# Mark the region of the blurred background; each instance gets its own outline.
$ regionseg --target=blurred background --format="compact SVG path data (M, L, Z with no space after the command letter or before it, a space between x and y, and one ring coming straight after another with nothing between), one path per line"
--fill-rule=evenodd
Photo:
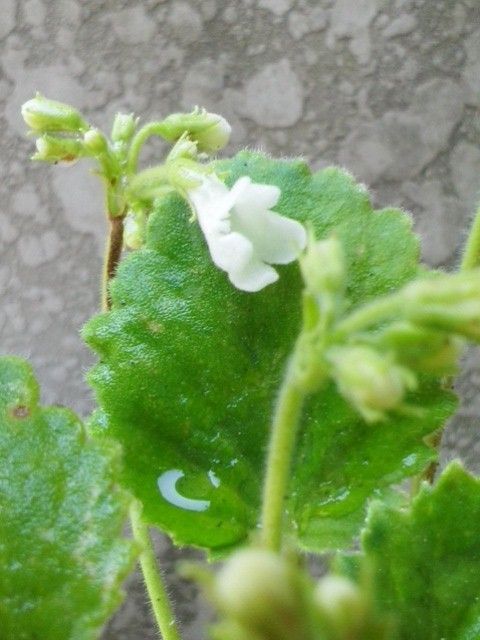
M397 205L410 211L422 240L424 261L433 266L454 267L477 201L480 184L480 3L476 0L146 0L1 0L0 41L0 97L1 107L0 160L2 179L0 186L0 322L1 352L21 354L33 362L42 383L45 402L67 404L85 416L93 403L82 376L93 360L79 338L79 328L98 309L100 273L105 230L101 189L86 165L51 167L28 162L33 149L20 116L20 105L38 90L46 96L76 105L95 125L108 130L116 111L135 112L144 121L199 105L225 116L234 128L227 154L248 145L281 156L303 156L317 169L333 163L343 165L369 186L376 206ZM462 395L461 410L444 437L443 459L459 454L472 467L480 468L480 447L477 428L480 411L480 365L477 351L473 350L465 356L465 371L457 385ZM105 632L105 639L155 638L141 584L132 577L127 602ZM198 637L198 624L205 614L192 587L172 577L170 581L188 639ZM178 556L160 537L157 542L168 571ZM143 158L152 160L161 148L152 142Z

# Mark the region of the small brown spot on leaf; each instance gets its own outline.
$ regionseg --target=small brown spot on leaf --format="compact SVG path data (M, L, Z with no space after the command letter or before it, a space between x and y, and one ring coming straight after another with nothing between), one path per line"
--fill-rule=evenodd
M23 419L29 416L30 415L30 411L28 407L23 405L18 405L12 409L11 413L13 417L19 419Z

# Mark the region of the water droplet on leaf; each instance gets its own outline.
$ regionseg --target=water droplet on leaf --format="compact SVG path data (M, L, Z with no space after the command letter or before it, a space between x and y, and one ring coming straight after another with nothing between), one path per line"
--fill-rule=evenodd
M158 477L157 482L158 488L163 498L172 505L188 511L195 511L199 512L206 511L210 505L210 500L189 498L179 493L176 486L178 481L185 477L184 472L178 469L172 469L165 472ZM220 484L220 479L215 475L214 471L210 470L208 476L213 487L217 488Z

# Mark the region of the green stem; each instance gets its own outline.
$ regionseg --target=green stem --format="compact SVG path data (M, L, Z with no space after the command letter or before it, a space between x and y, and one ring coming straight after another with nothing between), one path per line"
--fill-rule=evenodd
M394 294L373 302L362 307L348 316L342 321L338 323L333 332L333 336L335 340L343 339L352 333L360 331L378 323L394 315L401 309L402 301L401 294Z
M470 233L468 237L459 271L464 271L475 268L480 266L480 206L476 214Z
M146 125L139 130L134 137L131 143L127 158L127 166L126 164L127 175L133 175L137 170L139 155L142 147L150 136L157 136L164 137L164 126L162 122L154 122Z
M136 500L131 509L131 524L134 538L139 544L141 548L140 563L146 587L157 625L163 640L180 640L180 635L176 625L175 617L171 607L167 592L158 568L147 526L142 519L141 512L141 504Z
M102 282L102 311L108 311L111 307L111 301L108 288L111 280L115 275L121 256L123 245L124 215L118 216L108 216L108 220L110 227L106 243Z
M295 369L296 352L295 352L282 385L274 414L272 429L267 458L267 467L263 493L261 524L263 541L266 547L277 553L281 548L283 513L283 505L290 475L291 462L303 405L306 393L300 386L296 378Z

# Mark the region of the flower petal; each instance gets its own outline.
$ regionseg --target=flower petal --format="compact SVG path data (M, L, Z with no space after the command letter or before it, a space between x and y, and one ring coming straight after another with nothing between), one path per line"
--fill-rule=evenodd
M256 257L252 243L247 238L237 233L233 232L226 234L213 233L205 236L213 262L219 268L227 272L230 280L235 287L241 290L251 292L258 291L277 280L278 276L277 272L271 267L262 262Z
M272 264L288 264L297 258L306 245L307 239L306 231L303 225L296 221L269 210L253 210L239 209L236 205L231 215L231 229L249 238L259 259Z
M237 236L235 251L230 254L230 262L228 272L229 278L233 285L241 290L249 292L256 292L278 280L278 274L275 269L258 259L255 254L252 244L242 236L233 232L231 236ZM241 248L240 238L250 246L249 251L243 250Z
M212 222L216 221L228 219L230 210L234 203L234 197L222 181L213 175L194 176L200 181L200 185L188 191L189 199L198 217L205 217L205 224L209 224L208 217Z
M213 262L219 268L229 273L232 270L242 270L253 257L253 246L248 240L239 234L235 233L222 234L214 233L205 236Z
M231 190L232 195L235 197L235 205L238 210L246 212L271 209L277 204L281 194L281 190L277 186L264 184L254 184L249 177L245 176L236 181Z
M277 271L270 266L258 260L251 260L242 270L229 272L229 279L235 287L243 291L250 292L257 292L269 285L277 281L279 277Z

